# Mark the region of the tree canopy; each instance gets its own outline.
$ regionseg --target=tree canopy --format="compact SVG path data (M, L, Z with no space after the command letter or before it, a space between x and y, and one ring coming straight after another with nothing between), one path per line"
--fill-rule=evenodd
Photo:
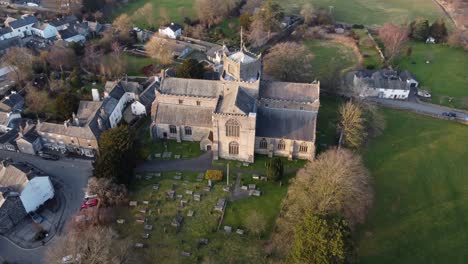
M72 113L76 112L78 108L80 100L78 96L69 90L68 92L59 94L57 97L55 102L56 106L56 111L57 117L64 120L68 119L72 117Z
M179 64L176 69L176 76L179 78L188 78L199 79L203 79L205 70L203 64L192 58L188 58L190 59L185 59L182 64Z
M288 257L288 263L295 264L309 263L322 264L335 263L333 264L346 263L350 263L354 257L352 242L349 229L345 220L337 216L329 215L318 215L307 213L301 223L294 229L294 241Z
M121 125L110 129L102 133L99 139L99 154L96 160L93 164L94 168L94 176L98 178L113 178L117 183L128 184L133 173L133 168L135 163L134 134L127 125Z
M366 136L365 125L365 120L363 116L363 112L361 108L358 104L353 103L350 101L342 105L339 110L340 116L340 121L338 127L340 131L340 135L339 146L343 145L352 148L356 148L360 147Z

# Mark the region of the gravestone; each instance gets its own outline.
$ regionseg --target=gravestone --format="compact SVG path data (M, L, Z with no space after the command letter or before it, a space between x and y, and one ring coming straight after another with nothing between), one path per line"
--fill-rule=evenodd
M189 252L183 251L182 254L182 256L186 257L190 257L191 255L191 253Z
M180 159L181 157L181 155L174 155L174 159Z
M229 192L230 191L230 187L228 186L224 186L223 189L224 192Z
M252 174L252 179L256 180L260 180L258 179L260 178L258 174Z
M147 175L146 174L145 179L148 180L152 179L153 176L151 175Z
M154 184L153 186L153 190L158 190L160 185L158 184Z
M185 193L189 195L193 195L193 191L191 190L186 190L186 192Z
M143 239L148 239L150 235L149 233L144 233L142 236Z
M173 178L176 180L181 180L182 176L180 175L175 175Z
M262 181L266 181L269 179L265 176L261 176L260 180Z
M172 152L163 152L162 157L163 158L167 158L165 159L170 158L172 157Z
M125 223L125 219L117 219L117 223L120 224L124 224Z
M161 177L161 173L160 172L156 172L158 173L155 173L156 178L157 177Z
M163 154L159 153L155 153L154 156L156 158L161 158L161 155Z
M246 186L241 186L241 189L244 190L248 190L248 187Z
M248 167L250 164L245 162L243 164L244 167Z
M149 201L145 200L141 202L144 204L147 205L149 204Z
M192 217L194 215L194 211L193 210L189 210L187 214L188 217Z
M224 231L227 233L231 233L232 231L232 227L230 226L224 226Z
M146 230L152 230L153 228L153 226L151 225L145 225L144 228Z
M240 229L237 229L236 232L237 234L242 235L244 234L244 230Z
M249 190L255 190L256 189L256 185L254 184L249 184L248 187Z
M194 197L194 201L201 201L201 195L199 194L195 194L193 195Z
M209 240L205 238L202 238L198 240L198 244L201 245L208 245L209 241Z
M129 204L129 206L134 206L132 207L137 206L137 203L139 202L135 201L130 201Z
M206 186L202 189L206 192L210 192L211 191L211 187L210 186Z

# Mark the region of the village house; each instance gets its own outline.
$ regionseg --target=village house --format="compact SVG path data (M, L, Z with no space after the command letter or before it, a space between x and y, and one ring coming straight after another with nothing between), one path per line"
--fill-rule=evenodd
M40 137L35 129L35 124L27 120L24 125L20 125L19 128L18 136L15 140L17 148L19 152L32 155L36 155L42 148L42 142Z
M3 233L17 224L29 213L35 211L47 201L53 198L55 193L52 183L49 176L38 176L33 172L32 168L24 165L10 164L6 161L2 161L0 164L0 233Z
M407 71L397 71L390 69L384 69L380 70L360 70L355 73L353 79L353 89L362 97L375 97L389 99L395 99L406 100L409 96L411 88L417 88L419 84L417 80Z
M280 156L292 159L313 159L315 154L315 139L316 121L319 108L319 83L294 83L266 81L262 79L262 57L247 50L241 45L241 50L230 54L223 53L223 69L220 80L200 80L168 77L162 76L160 87L156 89L156 98L152 107L152 115L151 134L155 140L162 139L171 139L179 141L199 141L201 150L212 150L214 159L220 158L250 162L254 162L254 153L263 154L270 156Z
M161 27L159 30L159 34L166 37L173 39L177 39L178 37L182 35L182 26L178 25L180 24L171 23L169 26L165 27Z
M11 28L13 35L13 36L17 36L22 38L26 36L30 36L32 33L32 29L33 25L37 23L38 21L36 17L29 15L24 15L22 18L18 19L10 18L5 21L5 25Z
M52 39L56 37L58 33L57 29L53 26L47 23L41 23L39 22L32 26L32 33L35 35L45 39Z

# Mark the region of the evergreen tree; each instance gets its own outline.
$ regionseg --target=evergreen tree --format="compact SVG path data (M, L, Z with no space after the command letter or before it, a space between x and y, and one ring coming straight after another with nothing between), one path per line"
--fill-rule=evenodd
M204 75L205 70L203 64L200 63L196 60L191 58L183 61L183 63L178 65L176 69L176 76L179 78L185 78L202 79Z
M281 179L283 176L284 172L284 168L283 163L281 159L277 157L274 158L269 160L266 164L266 175L270 180L277 181L281 180Z
M65 120L71 118L72 114L76 112L78 108L80 99L73 92L69 91L68 92L60 94L56 99L55 103L56 107L56 114L58 118Z
M428 20L420 18L411 23L410 26L410 38L414 40L420 41L424 41L428 38L430 33L430 29Z
M447 40L448 34L447 29L443 20L442 19L438 19L431 25L430 30L430 36L431 36L436 39L437 43L444 42Z
M288 263L294 264L305 263L351 263L354 258L354 252L349 228L347 222L340 217L336 216L325 216L308 213L304 218L301 224L295 228L294 235L294 241L288 259Z
M118 127L110 129L101 134L99 141L99 154L96 160L93 164L94 170L93 172L95 177L100 178L107 178L114 179L117 183L128 184L131 178L135 162L134 134L127 125L119 125Z

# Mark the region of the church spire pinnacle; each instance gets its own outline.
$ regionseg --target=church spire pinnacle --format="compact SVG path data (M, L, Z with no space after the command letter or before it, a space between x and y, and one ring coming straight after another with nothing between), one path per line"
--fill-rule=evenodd
M243 37L243 28L241 25L240 38L240 49L242 52L244 48Z

